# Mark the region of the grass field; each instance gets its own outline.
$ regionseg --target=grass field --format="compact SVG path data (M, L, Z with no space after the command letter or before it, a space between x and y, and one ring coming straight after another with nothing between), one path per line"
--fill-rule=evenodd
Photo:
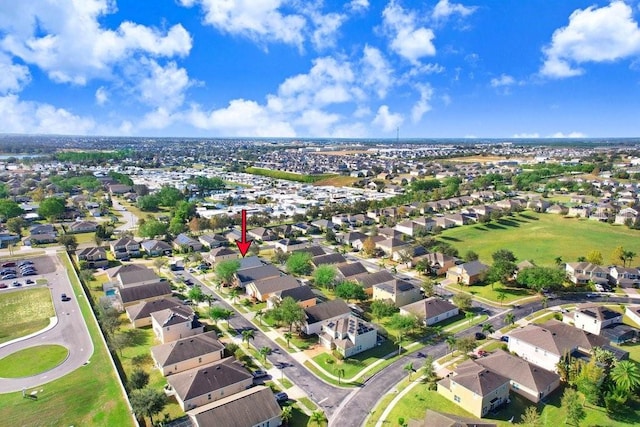
M4 425L19 426L60 426L64 425L89 426L133 426L133 420L118 383L116 373L111 365L107 351L102 342L99 329L92 317L90 307L85 298L80 298L79 304L90 333L94 347L94 352L88 364L59 379L38 387L37 400L24 399L21 392L2 394L0 400L0 411ZM71 279L75 295L84 293L76 279L72 275ZM67 271L72 268L68 258L64 254L62 259Z
M32 288L28 289L2 292L0 295L0 343L7 342L20 337L25 336L42 329L49 325L49 318L55 315L50 292L48 288Z
M338 361L330 354L324 353L316 356L312 359L321 366L328 373L335 375L338 369L344 369L344 374L343 378L346 380L352 378L368 366L397 349L397 345L388 340L381 345L374 348L355 355L343 361Z
M492 263L491 254L499 249L507 249L513 251L518 260L531 260L540 265L554 266L556 257L560 256L564 262L573 262L580 256L584 256L591 250L601 251L605 263L608 263L612 252L616 247L622 245L627 250L640 253L640 231L584 219L566 218L551 214L540 214L527 211L526 213L505 218L500 221L484 225L472 225L457 227L443 231L439 239L450 243L459 250L461 255L470 250L479 254L480 260L486 263Z
M460 290L469 293L474 296L482 297L500 304L507 305L513 301L528 297L535 296L535 292L529 289L512 287L500 286L497 285L492 288L491 284L485 285L472 285L468 286L456 284L451 284L446 287ZM504 291L505 297L504 301L499 301L498 296L500 291Z
M59 345L43 345L41 346L31 347L14 353L0 360L0 377L7 378L17 378L31 376L47 371L57 366L67 358L68 353L68 349Z
M333 186L337 187L350 186L355 182L358 181L358 178L346 176L334 176L328 178L322 179L314 183L315 186Z
M278 179L280 179L298 182L310 183L314 183L321 180L333 177L337 175L331 174L309 175L270 169L253 167L250 167L245 170L246 173Z

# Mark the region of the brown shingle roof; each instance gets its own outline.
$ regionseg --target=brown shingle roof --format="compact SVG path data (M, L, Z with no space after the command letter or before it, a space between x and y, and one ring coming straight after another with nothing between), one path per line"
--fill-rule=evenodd
M413 419L409 420L408 427L496 427L498 424L484 422L480 420L463 417L456 415L438 412L428 409L423 419L419 420L415 420Z
M156 361L162 367L171 365L210 353L222 350L224 347L217 338L217 334L213 331L211 331L164 344L152 347L151 350Z
M351 310L344 300L340 299L336 299L330 301L324 302L311 307L305 308L305 312L307 316L307 323L311 324L326 320L341 315L349 314Z
M167 377L168 382L180 397L183 401L195 398L236 383L245 381L253 376L238 362L232 357L230 357L211 364L196 368Z
M456 383L480 396L484 396L498 389L506 384L508 386L509 382L508 378L483 367L471 359L457 366L454 372L454 376L450 377L451 381Z
M602 346L608 344L608 340L555 320L551 320L541 325L530 324L521 329L510 332L509 336L545 350L557 355L561 355L576 348L580 348L588 351L597 346Z
M263 295L268 294L287 289L299 287L300 285L297 279L293 277L288 275L272 277L266 279L256 280L253 284L259 292Z
M124 304L151 298L171 295L171 285L167 282L159 282L142 285L128 287L117 289L121 299Z
M456 308L456 306L448 301L435 297L431 297L401 307L401 309L417 316L422 319L427 319L435 317L452 310Z
M148 301L142 301L137 304L126 308L129 317L132 321L150 317L151 313L169 308L184 305L181 301L172 297Z
M336 268L341 275L346 278L360 274L367 273L366 269L359 261L354 263L344 263L336 265Z

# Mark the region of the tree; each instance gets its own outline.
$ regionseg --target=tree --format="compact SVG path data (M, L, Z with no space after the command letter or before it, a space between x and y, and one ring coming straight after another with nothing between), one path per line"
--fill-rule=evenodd
M170 207L175 207L179 201L183 200L184 196L181 191L174 187L168 185L164 185L156 194L159 200L159 204L163 206Z
M264 346L260 348L258 352L261 357L262 355L263 361L263 363L266 362L266 358L271 352L271 348L269 347Z
M520 424L525 427L542 427L543 425L539 412L535 406L529 406L525 411L522 417Z
M366 256L370 257L374 256L376 252L376 248L374 240L370 237L367 237L362 244L362 250Z
M250 329L246 329L242 331L242 340L246 342L246 346L248 349L249 345L249 341L255 338L255 335L254 330Z
M487 279L491 282L499 282L497 281L507 282L511 280L516 268L515 260L516 260L515 256L511 251L504 249L500 249L492 254L493 264L490 268L487 274Z
M291 406L284 406L281 413L280 417L282 421L285 425L288 425L288 422L292 419L293 415Z
M158 236L164 236L168 231L169 226L166 222L162 222L154 218L150 218L143 221L138 224L138 235L142 237L154 238Z
M142 369L137 369L133 370L130 377L128 382L129 388L133 390L142 389L148 385L149 379L149 374Z
M0 219L7 220L18 217L24 213L24 211L17 203L12 200L6 199L0 199Z
M337 272L334 266L324 264L326 265L321 265L314 271L313 276L315 285L325 288L325 289L333 286L336 276Z
M311 274L312 269L311 260L311 254L307 252L293 252L289 257L286 262L287 271L292 274L300 276L303 275L307 275Z
M345 374L345 372L344 368L338 367L337 367L335 371L337 375L338 379L339 385L341 384L341 378L343 378Z
M521 285L525 286L530 289L533 289L539 292L545 289L557 289L561 287L565 278L565 271L555 268L536 266L528 268L524 269L518 272L516 282Z
M373 318L379 321L381 318L390 316L398 310L393 303L387 301L381 300L375 300L370 304L371 314Z
M130 401L134 412L140 416L148 416L150 420L153 426L153 416L161 412L164 408L166 404L166 396L163 391L149 388L143 388L145 389L135 390L130 394Z
M27 226L27 223L23 218L19 217L15 217L13 218L9 218L6 223L6 227L8 231L21 235L22 234L22 230Z
M449 348L450 352L454 352L453 351L456 347L457 342L457 338L453 335L449 335L445 340L446 343Z
M97 316L101 326L104 331L109 335L113 335L115 331L119 328L120 324L120 313L114 308L110 306L105 306L100 303L97 307Z
M456 347L459 351L465 355L473 350L476 346L476 342L474 337L472 336L467 336L459 339L458 340L456 344Z
M219 281L224 284L229 284L233 281L234 276L240 267L240 261L236 260L226 260L228 261L223 261L217 264L215 268L215 274Z
M561 406L563 409L563 411L566 415L566 421L576 426L579 426L582 419L586 417L585 411L580 401L580 397L577 391L570 388L566 388L561 399Z
M231 299L232 303L234 303L234 305L237 301L238 296L239 298L240 293L237 287L233 287L229 292L229 296Z
M515 315L512 313L510 312L505 315L504 320L505 325L513 325L515 322Z
M412 362L410 362L403 366L403 370L404 370L409 373L408 374L409 380L411 380L412 373L416 371L415 370Z
M209 309L208 316L217 326L218 321L221 320L227 320L231 317L232 313L231 311L222 307L215 306Z
M586 259L586 261L592 263L592 264L601 265L603 264L603 257L600 251L594 250L587 252Z
M469 323L470 325L472 321L475 317L475 314L471 311L466 311L465 314L465 319L467 319Z
M260 309L255 312L254 318L257 318L259 321L261 326L262 324L263 326L263 318L265 313L264 310Z
M469 295L465 293L460 292L453 296L452 301L460 310L467 310L471 308L472 301L472 297Z
M499 289L496 297L499 302L500 300L501 305L505 304L504 303L504 301L507 297L506 292L505 293L504 289Z
M504 249L500 249L498 250L492 254L492 258L494 262L494 263L501 262L509 262L514 263L516 260L516 258L512 251L511 251Z
M42 201L38 209L38 213L41 217L46 218L49 222L53 222L63 214L66 208L65 200L59 198L51 197L52 198L47 198Z
M495 330L492 324L490 323L484 323L482 326L482 332L488 335L492 334Z
M286 263L286 262L290 255L290 253L286 252L279 248L274 249L273 259L274 263L282 264Z
M196 285L192 287L191 287L188 293L188 298L195 302L199 303L204 301L205 294L203 292L200 286Z
M326 419L324 412L320 411L314 411L309 419L313 422L318 426L320 426L325 423Z
M395 313L391 318L387 324L390 328L398 330L399 353L401 350L401 346L402 338L409 332L416 328L418 324L418 320L415 316L411 315L403 315L399 313Z
M76 237L72 235L67 234L63 235L62 235L58 238L58 242L64 246L67 251L73 251L77 248L78 244Z
M286 341L287 347L288 348L290 348L290 341L293 337L293 334L290 332L285 332L283 335Z
M463 259L466 263L467 262L477 261L479 259L479 255L475 252L471 250L469 250L464 254Z
M611 373L611 378L619 389L627 392L631 392L640 386L640 370L637 364L631 361L626 360L617 362Z
M348 301L354 299L362 301L367 299L366 293L362 287L358 284L354 282L348 281L344 281L337 285L335 289L335 293L337 297L344 299Z
M623 246L617 246L613 251L611 255L610 261L612 265L618 265L619 262L622 262L624 264L625 259L624 254L625 250L624 250Z
M123 349L132 345L132 340L130 335L126 333L115 333L110 336L109 342L109 346L112 351L119 353L122 359L122 353Z
M428 279L426 279L422 281L421 287L426 297L430 297L435 295L435 284L434 280Z
M136 202L136 206L141 210L147 212L157 211L160 204L160 199L155 195L145 195L137 198Z

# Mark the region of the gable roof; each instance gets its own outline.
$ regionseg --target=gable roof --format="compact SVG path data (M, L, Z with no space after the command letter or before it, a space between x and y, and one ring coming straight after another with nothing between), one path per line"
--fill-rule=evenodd
M279 291L275 292L276 295L282 299L289 297L293 298L296 302L305 301L316 298L316 296L308 285L300 286Z
M366 273L362 274L352 277L352 279L359 283L362 287L366 289L370 288L374 285L382 283L390 282L394 280L394 276L386 270L381 270L374 273Z
M128 264L126 265L122 265L110 268L105 271L109 278L113 278L117 276L121 272L137 271L144 270L148 270L147 267L135 264Z
M182 302L176 298L170 297L149 301L142 301L135 305L130 306L125 309L129 317L133 321L150 317L151 313L173 307L183 306Z
M295 250L294 252L305 252L311 254L312 257L316 257L318 256L325 255L326 254L324 250L321 246L310 246L312 247L303 248Z
M618 317L622 318L623 314L612 310L606 307L598 305L592 305L588 304L577 308L576 311L582 314L597 320L601 322L613 319Z
M195 425L201 427L211 426L222 427L253 426L259 425L263 422L280 416L282 411L275 398L273 393L269 387L261 386L251 388L197 408L189 412L191 419L195 421Z
M336 267L337 271L344 277L346 278L360 274L368 273L365 267L359 262L351 263L347 263L337 264Z
M608 344L608 340L556 320L551 320L541 325L530 324L521 329L511 331L508 335L559 356L578 347L589 351L594 347Z
M183 401L195 398L251 378L252 376L233 356L211 364L189 370L181 373L177 373L167 377L167 381L173 388Z
M396 295L400 293L407 292L418 288L411 283L404 280L398 279L394 279L390 282L379 283L373 285L374 288L378 288L385 291L390 293Z
M157 282L136 286L126 287L118 289L118 293L123 303L123 304L161 296L167 296L171 295L171 285L167 282Z
M168 250L172 250L171 245L164 241L155 239L149 239L151 240L146 240L140 243L140 246L144 248L147 251L155 251L159 250L161 251Z
M224 345L217 339L217 335L214 331L210 331L168 343L152 347L151 351L157 363L162 367L171 365L197 357L224 349Z
M422 318L429 319L458 308L455 305L446 300L435 297L430 297L401 307L401 309Z
M253 286L263 295L280 291L287 289L299 287L300 285L297 279L288 275L284 275L257 280L253 282Z
M282 273L277 268L272 265L261 265L261 266L239 270L236 274L240 283L248 283L271 277L279 277Z
M336 299L325 302L304 309L307 319L307 323L311 324L327 320L334 317L351 313L351 310L345 301L341 299Z
M477 419L473 419L451 414L438 412L428 409L425 414L424 418L420 420L411 419L408 423L408 427L496 427L498 424L485 422Z
M324 254L317 256L312 257L312 263L317 266L328 264L339 264L347 262L346 258L342 254L338 253L332 253L328 254Z
M211 249L210 253L209 251L210 256L216 257L217 256L233 255L238 253L227 247L219 247L217 248Z
M509 384L509 378L494 372L480 365L475 360L468 360L458 365L455 370L453 375L450 380L480 396L485 396L506 384Z
M182 305L168 308L163 310L152 312L151 317L163 327L194 321L195 317L194 311L190 307Z
M267 264L257 256L249 256L247 257L241 258L238 260L240 263L240 267L238 271L246 270L247 269L262 266Z
M135 270L126 270L118 272L117 276L121 282L123 286L128 286L143 282L154 280L159 280L159 278L154 271L150 269L146 268Z

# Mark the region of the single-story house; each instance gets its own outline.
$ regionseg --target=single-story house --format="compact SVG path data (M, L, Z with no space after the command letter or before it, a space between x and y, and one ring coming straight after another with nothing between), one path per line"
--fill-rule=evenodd
M81 249L76 251L76 256L79 262L84 260L89 268L100 268L104 267L108 265L108 260L106 250L106 248L102 247L92 247Z
M246 293L250 296L260 301L267 301L270 296L277 292L292 288L300 287L300 282L292 276L286 275L271 277L264 279L256 280L246 285Z
M122 288L116 288L116 294L123 309L124 308L142 301L149 301L171 296L172 292L171 285L167 282L157 282L152 283Z
M314 266L317 267L321 265L330 265L346 263L347 261L343 255L339 253L331 253L329 254L324 254L317 256L313 256L311 261Z
M400 307L400 314L407 315L414 315L426 325L432 325L444 320L455 316L459 314L459 310L458 307L446 300L436 297L430 297Z
M68 233L76 233L95 232L97 228L98 224L92 221L76 221L68 226Z
M203 250L203 244L199 241L183 233L177 235L173 242L173 247L178 250L199 251Z
M367 269L365 268L363 264L359 262L351 263L344 263L335 265L337 274L337 280L350 280L352 277L363 274L368 273Z
M217 234L206 234L198 237L199 242L210 249L211 249L226 245L228 241L224 236Z
M212 263L215 263L230 260L236 259L239 257L239 253L227 247L217 247L212 249L207 256L208 260Z
M310 287L306 285L296 287L274 292L272 296L267 301L267 308L271 309L278 305L284 298L289 297L293 298L301 307L306 308L316 305L316 295Z
M156 365L161 371L164 376L178 373L203 366L224 359L224 345L217 339L217 335L214 331L210 331L152 347L151 352L152 357Z
M371 296L373 293L373 286L384 283L389 283L394 282L395 278L389 271L385 270L381 270L374 273L365 273L350 277L348 280L354 281L364 288L366 293Z
M407 427L497 427L497 424L493 423L485 422L479 420L441 412L433 411L435 410L428 409L425 414L424 418L419 420L411 419L408 422Z
M170 244L164 241L156 239L150 239L142 242L140 244L141 249L150 256L161 256L165 255L168 256L174 253Z
M281 250L286 253L289 253L301 249L305 247L309 244L307 241L303 241L292 239L286 238L277 241L273 243L274 247Z
M236 285L240 287L244 288L251 283L259 280L274 277L278 277L284 274L273 265L260 265L260 266L251 268L243 269L238 270L235 275L236 279Z

